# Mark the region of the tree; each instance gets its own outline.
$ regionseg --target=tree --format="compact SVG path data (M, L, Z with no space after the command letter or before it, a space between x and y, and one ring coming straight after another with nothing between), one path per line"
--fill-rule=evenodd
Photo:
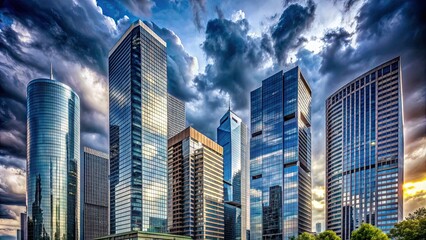
M319 234L316 238L318 240L341 240L341 239L335 232L330 230L327 230Z
M359 228L352 232L351 236L351 240L389 240L388 236L379 229L376 227L372 225L367 223L363 223Z
M296 238L295 240L315 240L315 236L309 233L305 232L303 233Z
M418 209L413 213L409 214L409 216L403 221L399 223L395 224L394 228L390 230L389 236L394 239L401 240L413 240L426 239L426 208L423 207Z

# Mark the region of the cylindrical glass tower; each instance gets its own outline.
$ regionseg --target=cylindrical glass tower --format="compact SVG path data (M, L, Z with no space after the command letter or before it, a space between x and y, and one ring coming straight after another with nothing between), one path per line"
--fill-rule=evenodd
M28 239L79 239L80 202L79 197L80 188L79 184L80 146L80 101L78 95L68 86L55 80L45 79L35 79L28 84L27 91L27 203L28 229Z

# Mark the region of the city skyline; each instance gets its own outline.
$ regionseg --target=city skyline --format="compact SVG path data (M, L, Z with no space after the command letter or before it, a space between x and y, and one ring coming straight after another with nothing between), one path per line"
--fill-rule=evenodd
M420 48L425 39L425 35L415 35L416 30L423 28L416 13L412 18L412 12L421 13L425 5L411 2L394 4L387 3L357 2L352 5L345 2L321 1L290 2L275 4L266 1L260 17L251 1L245 4L209 1L204 5L195 1L195 5L151 4L144 8L134 8L114 2L110 4L104 1L92 2L81 2L77 5L59 3L30 6L31 2L8 1L1 8L0 57L9 63L1 67L0 100L2 109L0 132L0 160L1 184L0 200L1 220L0 235L14 235L25 200L25 147L26 131L24 118L25 108L25 88L30 79L49 75L49 64L53 62L55 75L79 94L82 100L82 144L107 152L107 114L106 55L114 43L130 24L138 18L149 20L145 23L167 41L168 49L169 90L187 103L189 124L214 139L215 126L227 107L227 95L231 96L235 111L244 119L248 121L248 93L259 86L261 80L280 69L288 69L287 65L296 64L306 71L306 77L318 92L313 98L312 116L313 141L313 218L313 224L319 221L324 223L324 167L325 161L324 128L325 98L342 86L362 73L387 60L400 55L403 61L405 136L406 204L404 215L425 203L425 196L421 191L426 189L425 162L425 125L424 100L425 92L423 68L425 60L424 50ZM301 16L294 26L285 25L286 20ZM327 11L333 11L341 19L331 20ZM168 21L175 14L180 14L184 17L176 21ZM185 20L187 28L177 27ZM390 27L387 23L397 19Z

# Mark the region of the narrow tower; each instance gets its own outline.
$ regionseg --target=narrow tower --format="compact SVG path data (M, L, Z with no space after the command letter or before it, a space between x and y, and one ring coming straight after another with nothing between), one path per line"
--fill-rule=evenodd
M222 146L224 151L223 158L223 165L224 179L223 177L224 199L225 239L247 239L246 233L249 228L249 224L247 206L248 208L247 194L249 179L249 175L248 136L247 138L248 131L247 127L237 115L230 110L230 100L229 102L229 109L220 120L220 124L217 130L217 143Z

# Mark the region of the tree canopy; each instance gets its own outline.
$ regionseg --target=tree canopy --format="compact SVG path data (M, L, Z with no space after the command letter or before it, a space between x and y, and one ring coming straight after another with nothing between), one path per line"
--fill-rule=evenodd
M388 236L379 229L376 227L372 225L367 223L363 223L360 227L352 232L351 236L351 240L389 240Z
M399 240L413 240L426 239L426 208L423 207L418 209L413 213L409 214L404 221L397 223L393 229L391 229L389 236L394 239Z
M330 230L327 230L323 232L318 235L317 235L316 239L319 240L341 240L341 239L335 232Z

